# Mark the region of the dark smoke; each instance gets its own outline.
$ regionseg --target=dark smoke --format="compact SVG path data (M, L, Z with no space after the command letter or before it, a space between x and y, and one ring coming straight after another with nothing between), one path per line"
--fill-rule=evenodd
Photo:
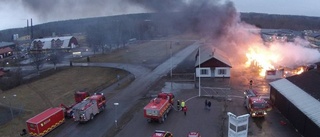
M22 2L25 7L36 15L42 22L58 20L73 19L91 17L104 16L120 14L125 14L133 12L156 12L165 13L172 12L179 13L180 15L178 20L180 25L193 31L207 35L220 35L224 33L227 27L232 24L237 16L237 13L232 2L228 1L222 4L221 0L89 0L44 0L23 0ZM163 17L164 20L169 17Z

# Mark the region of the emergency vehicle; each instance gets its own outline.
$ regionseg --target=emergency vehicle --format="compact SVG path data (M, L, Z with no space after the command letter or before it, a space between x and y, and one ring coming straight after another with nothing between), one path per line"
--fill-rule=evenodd
M65 104L60 104L60 107L63 108L65 115L66 118L72 118L73 114L73 110L72 112L73 105L74 106L82 101L86 98L90 96L88 91L77 91L74 93L74 97L75 103L69 106L63 105Z
M74 121L78 121L81 123L83 123L93 119L95 115L101 112L105 109L106 105L106 100L105 96L101 93L97 93L85 99L79 103L77 104L72 108L73 112L73 117Z
M63 109L59 107L55 107L57 108L50 108L29 119L26 122L28 131L31 137L32 136L43 136L45 135L60 125L65 121Z
M166 118L167 118L168 114L172 108L173 103L174 99L174 95L171 93L167 93L161 92L163 93L159 93L157 97L151 100L144 108L144 117L148 119L146 120L149 122L154 121L158 121L159 123L163 123Z
M270 106L266 100L261 96L258 96L256 92L254 90L250 89L244 92L245 96L245 100L244 104L247 109L249 112L251 117L263 117L267 115L267 110L269 110Z
M170 132L169 131L155 130L154 135L153 133L152 137L173 137L173 134Z

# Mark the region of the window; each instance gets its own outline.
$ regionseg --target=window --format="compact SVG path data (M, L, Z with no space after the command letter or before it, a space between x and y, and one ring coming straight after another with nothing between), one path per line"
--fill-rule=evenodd
M218 69L218 74L221 75L225 75L226 73L226 69Z
M208 70L206 69L201 69L200 72L201 75L207 75L208 74Z
M238 128L237 132L239 132L247 130L247 125L240 125L242 126L238 126Z
M234 131L234 132L238 132L236 130L236 126L234 124L230 123L230 129Z

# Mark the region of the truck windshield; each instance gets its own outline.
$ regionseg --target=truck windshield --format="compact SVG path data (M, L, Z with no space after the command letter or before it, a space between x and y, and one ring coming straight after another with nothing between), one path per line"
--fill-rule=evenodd
M254 103L253 105L252 103L252 108L258 109L261 108L266 108L266 107L265 103Z
M152 116L157 116L158 114L158 110L151 109L147 109L146 112L147 115Z

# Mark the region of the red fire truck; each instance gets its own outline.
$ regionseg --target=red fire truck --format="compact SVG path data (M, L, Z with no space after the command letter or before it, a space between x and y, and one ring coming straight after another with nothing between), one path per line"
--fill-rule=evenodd
M86 122L93 119L95 115L101 112L105 109L106 105L106 100L105 96L101 93L95 93L95 94L85 99L81 102L77 104L72 108L73 112L73 117L74 121L78 121L81 123Z
M90 96L89 94L90 93L84 90L80 91L76 91L74 94L74 97L75 103L69 106L63 105L65 104L60 104L60 107L63 108L63 109L65 113L65 117L68 118L72 118L73 114L72 107L73 109L73 105L74 106L82 101L86 98Z
M254 90L250 89L244 92L245 96L245 100L244 104L247 109L252 117L263 117L267 115L267 110L269 110L270 106L266 100L261 96L258 96L256 92Z
M28 131L31 136L43 136L54 129L65 121L63 109L59 107L55 107L57 108L50 108L35 116L31 118L26 121Z
M159 93L157 97L151 100L144 108L144 117L148 119L146 120L149 122L154 121L158 121L159 123L163 123L171 109L173 104L174 99L174 95L171 93L167 93L161 92L163 93Z

